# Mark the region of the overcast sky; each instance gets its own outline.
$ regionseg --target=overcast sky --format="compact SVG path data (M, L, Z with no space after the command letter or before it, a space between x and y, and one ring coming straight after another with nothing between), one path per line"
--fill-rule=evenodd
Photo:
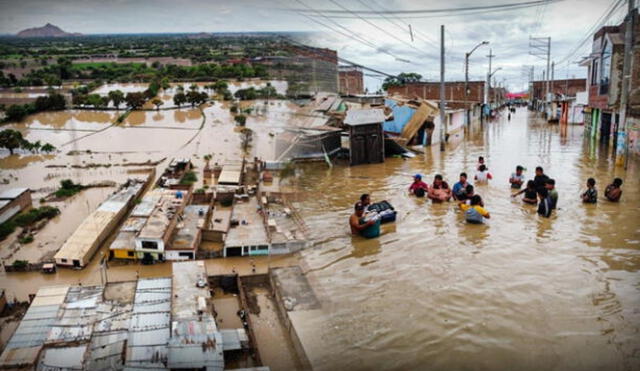
M481 47L471 56L470 79L484 79L488 66L486 57L490 46L496 56L493 60L493 68L502 67L495 75L499 82L506 78L506 83L513 91L525 87L522 65L535 65L535 78L539 79L546 62L529 54L529 36L552 37L552 60L561 60L587 36L587 32L613 2L609 0L566 0L523 9L457 15L449 13L434 18L434 13L406 13L381 17L375 14L366 15L361 11L402 10L422 10L519 3L532 0L492 0L488 1L468 0L340 0L336 1L284 0L0 0L0 33L15 33L25 28L41 26L49 22L68 32L79 32L87 34L104 33L288 31L321 31L309 42L317 46L337 49L340 57L392 74L403 72L419 72L428 80L439 80L439 40L440 25L445 24L446 74L448 80L464 78L464 54L483 40L490 41L490 45ZM565 62L555 68L555 78L585 77L586 69ZM355 18L325 18L309 9L318 10L337 10L342 13L320 13L326 16L351 17ZM621 21L624 13L624 6L609 19L609 24ZM374 90L381 82L374 76L367 76L367 86ZM568 60L574 62L587 53L590 43ZM312 20L292 9L306 9ZM408 31L410 23L415 33L413 42ZM347 9L369 19L365 21L356 17ZM330 29L316 22L331 25Z

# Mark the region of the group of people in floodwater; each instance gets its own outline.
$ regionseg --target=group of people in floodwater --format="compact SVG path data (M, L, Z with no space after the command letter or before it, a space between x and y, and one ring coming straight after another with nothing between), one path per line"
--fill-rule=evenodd
M475 193L475 188L468 180L468 173L462 172L459 177L459 181L451 188L440 174L436 174L431 185L424 182L421 174L415 174L408 193L417 197L426 197L435 202L442 202L449 201L453 198L464 213L466 222L474 224L479 224L490 218L490 214L485 207L482 197ZM542 167L536 167L534 179L525 182L524 167L518 164L508 180L511 188L518 191L512 194L513 198L523 195L522 201L527 204L537 205L537 213L544 217L550 217L553 211L557 208L558 200L558 193L555 187L555 180L546 175ZM362 235L366 237L377 237L379 233L379 218L368 214L367 206L371 204L370 196L364 193L354 207L354 212L350 218L351 233ZM473 180L477 183L487 183L494 178L488 168L484 158L480 155ZM604 196L607 201L616 202L620 200L622 193L622 179L616 178L605 189ZM583 203L596 203L598 199L595 179L589 178L587 182L587 189L580 195Z

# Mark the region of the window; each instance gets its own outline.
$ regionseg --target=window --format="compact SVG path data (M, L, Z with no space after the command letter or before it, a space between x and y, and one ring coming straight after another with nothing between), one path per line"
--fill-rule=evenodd
M158 246L157 242L153 241L142 241L142 243L141 244L143 249L151 249L158 250Z
M612 49L612 45L605 38L605 43L603 49L600 66L601 70L599 74L600 76L599 82L600 88L599 94L603 95L608 93L608 89L611 70Z
M62 259L61 260L62 263L67 263L68 261L68 260L64 258Z
M599 64L597 59L594 59L592 63L591 74L591 85L597 85L598 83L598 78Z
M132 257L134 256L134 252L132 251L128 251L127 253L128 257Z

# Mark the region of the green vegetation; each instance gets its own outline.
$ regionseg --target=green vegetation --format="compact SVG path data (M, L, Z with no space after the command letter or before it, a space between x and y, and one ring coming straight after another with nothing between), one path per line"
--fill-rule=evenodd
M47 153L55 151L57 149L49 143L43 144L39 141L34 142L30 142L22 137L22 133L16 130L10 129L7 129L0 131L0 148L5 148L9 150L12 155L15 149L21 148L33 152L41 152Z
M235 122L236 121L239 126L245 126L246 122L246 116L244 115L237 115L235 116L234 117Z
M16 260L12 263L12 267L16 269L20 269L25 268L27 267L29 263L25 260Z
M34 208L24 213L19 214L1 224L0 225L0 241L5 239L9 235L14 232L16 227L28 227L41 220L46 219L51 219L60 213L60 211L57 207L45 206L38 208Z
M86 188L82 185L73 183L73 181L69 179L65 179L60 181L60 187L55 193L56 198L66 198L74 195Z
M33 235L29 234L27 234L18 238L18 242L21 244L27 244L33 242L34 238Z
M28 115L31 114L44 111L57 110L64 110L66 107L66 103L64 98L61 94L55 93L51 93L47 96L42 96L37 98L35 102L26 104L13 104L7 108L5 121L19 121Z
M243 100L268 99L273 98L280 99L284 99L284 97L278 94L275 88L269 83L266 84L268 85L263 88L257 88L252 87L244 89L238 89L234 95L237 99Z
M50 219L58 215L60 211L57 207L47 206L43 206L38 208L33 208L26 212L20 214L13 218L13 220L17 226L24 227L30 226L39 221L43 219Z
M382 89L386 91L390 87L403 86L407 83L419 82L422 78L422 75L415 73L400 73L399 75L385 78L385 79L382 85Z
M184 185L190 185L194 184L197 180L197 176L195 172L193 171L189 171L184 175L179 184Z

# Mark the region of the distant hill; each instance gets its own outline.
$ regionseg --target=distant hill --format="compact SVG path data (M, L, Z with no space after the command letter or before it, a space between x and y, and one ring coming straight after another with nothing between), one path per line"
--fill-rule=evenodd
M41 27L31 28L23 30L17 33L17 37L56 37L75 36L79 36L83 34L77 33L69 33L64 31L58 27L49 23L48 22L45 26Z
M212 38L215 36L211 34L205 32L201 32L196 34L191 34L187 35L187 38L192 39L203 39Z

